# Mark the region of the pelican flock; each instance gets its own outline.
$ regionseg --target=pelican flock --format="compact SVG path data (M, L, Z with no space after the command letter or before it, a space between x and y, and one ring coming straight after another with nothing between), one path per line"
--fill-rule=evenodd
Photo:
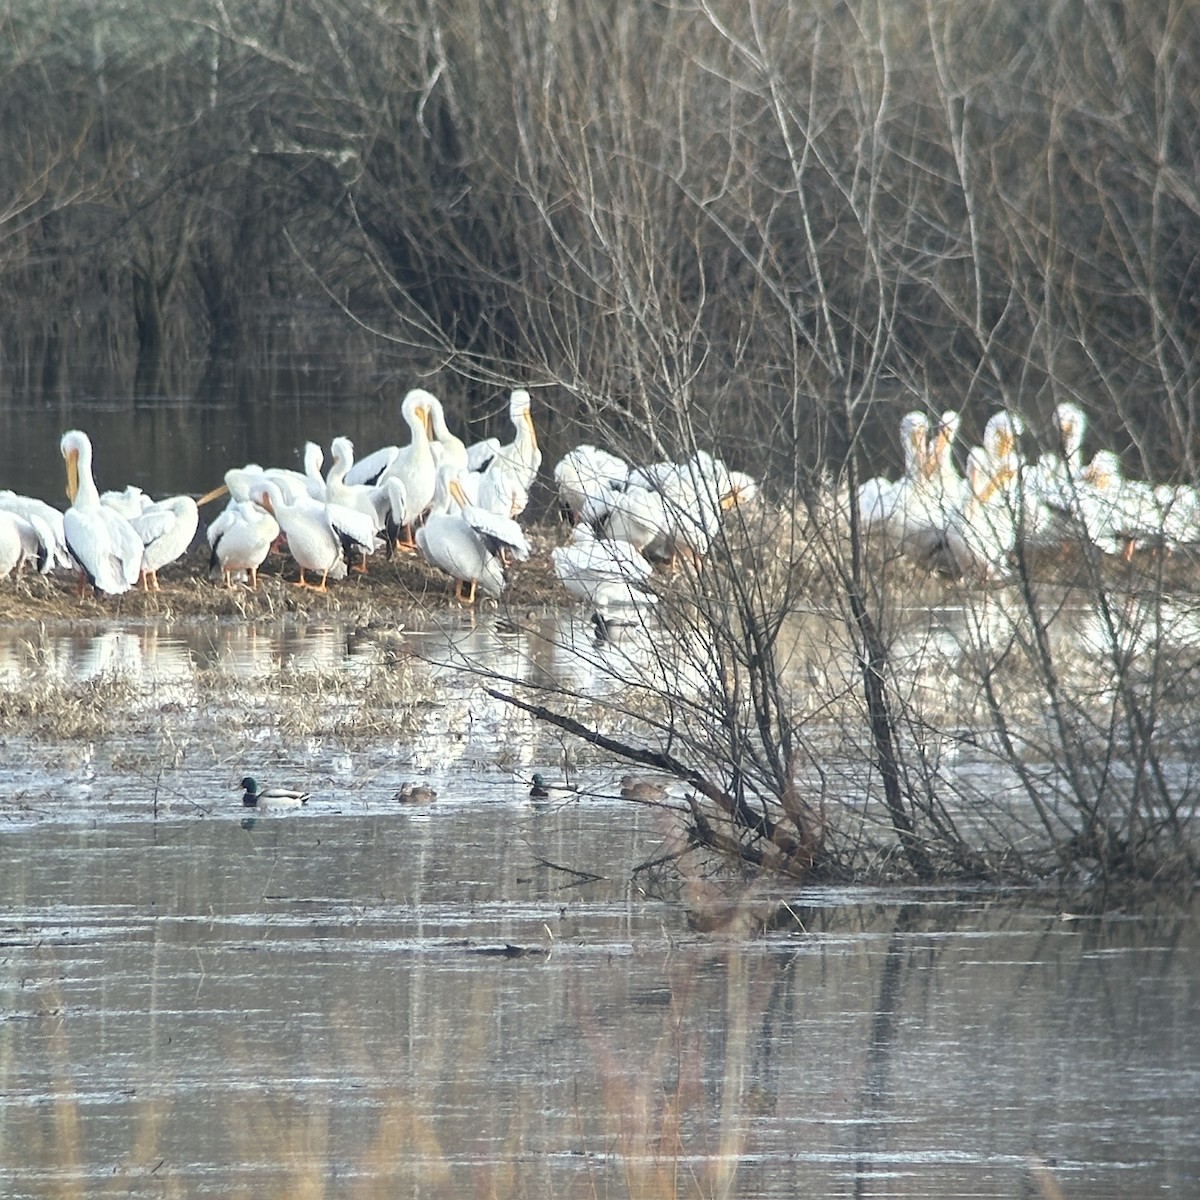
M491 438L468 445L450 429L442 401L424 388L407 391L399 408L408 441L357 457L350 437L333 437L327 462L321 445L305 443L303 471L249 464L226 469L222 485L198 499L180 495L153 499L135 484L101 493L95 484L93 442L83 430L70 430L60 438L70 504L64 512L40 500L0 490L0 577L24 570L76 570L79 589L116 596L135 587L159 589L158 572L181 559L196 539L201 510L221 495L229 500L206 526L210 574L225 586L257 589L260 570L274 549L286 551L296 572L295 586L321 591L367 567L376 552L418 554L446 576L458 603L503 596L513 564L527 561L533 552L520 520L540 477L542 459L529 390L514 387L507 403L512 439ZM1195 489L1124 479L1117 455L1103 448L1084 461L1086 416L1076 404L1058 405L1044 452L1029 460L1022 452L1025 422L1013 411L992 414L977 445L960 450L961 414L910 411L898 423L904 468L897 478L878 475L860 485L855 503L862 531L922 565L985 583L1009 579L1016 549L1081 543L1126 560L1140 547L1200 545L1200 498ZM685 567L700 571L729 511L756 498L758 482L702 448L680 461L631 463L602 446L584 442L565 453L550 472L553 490L571 532L546 558L566 595L587 605L606 623L656 603L658 584Z

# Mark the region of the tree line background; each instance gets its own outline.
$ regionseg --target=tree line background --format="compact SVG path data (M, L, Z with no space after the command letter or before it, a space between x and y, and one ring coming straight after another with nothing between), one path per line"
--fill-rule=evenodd
M847 448L892 439L901 412L913 407L963 410L968 436L1002 403L1020 409L1040 432L1058 400L1080 401L1133 474L1195 478L1200 160L1200 7L1188 0L633 0L122 0L10 0L0 18L0 389L49 398L80 385L147 398L238 386L248 363L273 371L318 356L341 386L398 396L420 376L454 380L450 414L470 427L474 396L523 381L539 389L558 419L645 451L678 452L688 439L776 449L778 471L842 464Z

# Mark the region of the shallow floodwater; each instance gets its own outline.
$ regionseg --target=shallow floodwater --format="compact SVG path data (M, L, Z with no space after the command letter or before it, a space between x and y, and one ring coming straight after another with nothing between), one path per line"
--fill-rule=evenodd
M462 662L482 659L517 678L564 678L586 695L604 685L604 655L637 653L636 638L608 645L570 613L527 614L525 632L495 620L418 614L386 636L344 620L130 622L94 629L7 630L0 640L0 683L12 688L32 669L77 682L134 679L150 722L119 745L5 737L0 787L0 1196L332 1196L1129 1197L1200 1194L1200 942L1195 909L1134 916L1061 913L1032 900L982 893L812 889L746 893L658 862L679 845L668 814L616 800L617 763L577 763L578 799L532 806L527 773L556 767L555 746L523 716L482 701ZM343 743L317 735L289 744L253 714L218 743L189 731L189 698L210 669L229 675L245 705L278 681L385 671L418 654L433 715L413 734ZM254 759L278 782L302 782L314 791L306 808L267 815L243 809L233 784ZM402 809L390 796L404 778L430 780L441 793L433 806Z
M25 824L0 832L4 908L0 1016L0 1190L7 1196L98 1194L117 1178L120 1194L205 1196L390 1195L644 1195L1013 1197L1195 1195L1200 1183L1195 1101L1200 1092L1200 948L1194 916L1082 918L981 895L810 890L738 900L694 879L677 890L652 870L632 871L664 849L655 812L589 800L540 809L464 787L429 807L340 814L324 803L267 818L232 808L208 819ZM775 911L775 932L746 939L742 913Z

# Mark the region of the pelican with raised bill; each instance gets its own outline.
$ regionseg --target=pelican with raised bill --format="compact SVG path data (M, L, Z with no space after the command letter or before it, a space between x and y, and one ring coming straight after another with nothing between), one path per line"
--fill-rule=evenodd
M88 434L78 430L70 430L62 436L60 448L66 464L67 494L72 506L64 513L64 536L71 555L81 572L79 591L82 596L85 585L90 584L94 590L114 595L126 592L137 583L142 569L144 544L130 523L117 512L101 503L92 472L93 450Z

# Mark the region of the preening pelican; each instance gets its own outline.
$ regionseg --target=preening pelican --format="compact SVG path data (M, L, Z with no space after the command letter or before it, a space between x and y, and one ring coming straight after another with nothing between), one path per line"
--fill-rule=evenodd
M561 503L570 515L573 524L584 522L595 524L602 520L608 509L611 493L624 487L629 476L629 467L626 462L607 451L585 443L568 452L557 464L553 472Z
M347 572L344 543L345 531L338 528L330 513L332 506L317 504L306 497L304 501L290 503L284 499L278 487L273 481L268 480L256 486L252 498L274 517L286 538L289 552L299 568L297 587L312 587L317 591L326 591L328 579L344 579ZM306 579L306 572L321 573L321 583L311 586Z
M233 588L233 571L247 571L251 590L256 590L258 570L280 533L280 527L274 517L258 504L250 500L235 502L224 510L208 528L208 539L211 549L210 570L219 566L225 587Z
M144 549L142 541L128 521L114 510L101 504L92 471L92 445L86 433L72 429L63 435L60 445L67 471L67 494L72 506L64 513L64 535L71 554L81 572L81 592L84 577L94 589L111 594L121 594L138 582Z
M438 466L450 466L456 471L465 471L469 469L467 448L460 438L451 432L446 421L444 407L440 399L430 393L426 393L434 441L431 446Z
M121 491L109 490L100 494L101 503L117 511L129 521L153 503L152 499L137 485L129 484Z
M529 555L528 541L515 521L472 505L452 468L444 467L438 470L433 510L417 533L417 543L426 560L455 579L455 598L468 605L475 600L477 587L493 598L499 598L505 585L501 552L505 550L519 560L524 561Z
M668 535L670 524L665 501L659 491L630 483L624 489L611 493L607 513L602 523L602 529L606 537L628 543L641 555L652 545L663 543Z
M143 590L160 590L157 576L158 570L180 558L189 548L197 530L199 513L196 502L189 496L179 495L149 504L129 521L144 544L141 578Z

